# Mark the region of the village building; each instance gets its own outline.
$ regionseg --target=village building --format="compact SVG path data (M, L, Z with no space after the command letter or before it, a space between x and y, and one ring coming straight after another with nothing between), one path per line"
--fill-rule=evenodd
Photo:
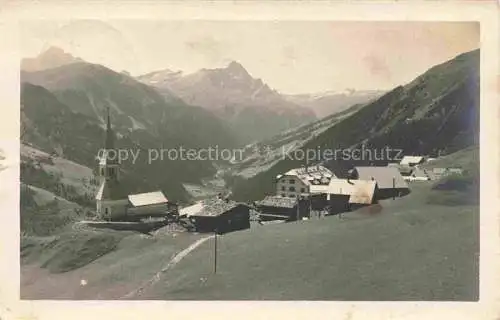
M408 185L396 167L389 167L369 166L367 167L355 167L350 172L350 178L355 179L369 181L375 181L377 184L377 199L386 199L392 197L407 195L410 191Z
M179 217L187 217L194 225L197 232L216 232L221 234L233 231L242 230L250 228L250 208L245 204L225 199L213 198L215 199L207 199L190 206L179 209Z
M280 220L292 221L297 220L301 220L302 218L310 216L309 208L309 204L307 200L287 197L275 196L266 196L263 200L254 202L260 213L259 217L261 221Z
M405 166L413 166L424 163L425 161L425 157L423 156L404 156L400 162L400 165Z
M317 185L328 185L331 179L336 176L328 169L320 165L314 165L316 166L305 167L293 169L283 174L276 177L276 195L283 197L287 197L296 198L297 196L302 197L308 197L310 193L310 187Z
M377 199L377 190L378 192L377 182L372 180L336 179L332 179L328 186L316 186L312 187L312 193L326 195L324 205L330 214L335 214L352 210L364 206L374 204Z
M174 205L170 203L161 191L137 194L127 194L126 190L120 182L120 162L114 144L114 134L111 127L109 108L108 109L105 143L105 148L100 156L98 160L98 174L101 181L100 186L96 195L96 211L99 218L103 220L109 220L136 219L141 217L145 217L159 215L165 215Z

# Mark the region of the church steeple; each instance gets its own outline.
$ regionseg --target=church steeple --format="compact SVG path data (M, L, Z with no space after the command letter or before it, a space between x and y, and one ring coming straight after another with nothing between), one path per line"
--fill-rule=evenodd
M119 162L119 156L118 152L115 148L114 141L114 133L111 127L110 111L108 106L107 109L107 117L106 124L105 141L104 148L101 153L101 156L99 160L99 168L100 176L106 180L118 180Z
M106 150L110 150L114 149L114 136L113 131L111 127L110 110L109 105L107 108L107 118L106 133L105 148Z

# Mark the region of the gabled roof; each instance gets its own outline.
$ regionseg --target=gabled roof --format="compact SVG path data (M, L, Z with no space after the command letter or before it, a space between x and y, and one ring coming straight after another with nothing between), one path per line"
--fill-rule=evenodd
M136 207L143 206L159 204L164 204L168 202L167 198L164 195L161 191L156 191L154 192L144 193L128 195L128 199L131 204Z
M401 165L420 164L419 163L423 162L425 158L422 156L404 156L400 162Z
M263 199L264 200L258 201L256 202L257 206L266 206L270 207L287 208L294 208L297 204L297 200L296 198L288 197L272 196L268 196Z
M189 213L189 216L208 217L215 217L220 216L229 211L237 207L241 206L245 206L245 204L229 200L215 198L211 199L207 199L199 203L192 206L187 213Z
M368 204L372 202L377 185L376 181L357 180L343 179L332 179L327 187L322 190L318 188L319 193L325 193L335 195L344 195L349 196L349 203L357 203Z
M196 204L179 209L179 215L184 216L182 215L191 216L199 212L203 209L203 204L201 201L197 203Z
M367 167L355 167L354 170L358 175L358 180L366 180L370 181L372 180L376 181L379 189L400 188L408 188L407 184L401 175L398 169L394 167L387 167L369 166Z

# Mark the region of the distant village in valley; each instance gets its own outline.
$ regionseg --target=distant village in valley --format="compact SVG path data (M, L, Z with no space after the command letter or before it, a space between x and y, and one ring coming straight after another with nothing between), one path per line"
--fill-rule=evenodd
M0 172L10 171L12 166L3 167L3 156L19 162L19 189L14 198L19 204L19 218L20 299L111 300L205 300L390 301L477 301L479 296L479 166L480 62L478 23L437 22L219 21L144 21L132 22L76 20L65 25L48 21L24 24L23 41L27 43L20 66L20 154L0 154ZM126 37L137 51L113 45ZM132 52L138 59L123 59Z
M384 166L356 166L350 169L346 178L338 178L331 170L320 164L304 166L292 169L276 176L275 180L268 182L276 186L275 193L257 201L240 202L231 200L230 195L221 193L187 206L180 206L159 191L134 194L127 194L126 189L120 182L120 162L118 158L109 156L117 153L114 144L115 138L108 109L105 144L103 151L98 158L98 169L100 184L96 197L96 215L94 220L79 222L90 227L123 230L137 230L146 232L171 224L177 224L189 231L203 233L227 233L262 225L311 219L334 215L341 217L343 213L366 207L371 215L379 211L377 205L380 200L401 198L409 194L413 183L438 180L447 175L462 175L462 169L453 167L436 167L427 170L424 165L437 159L420 155L403 156L399 162L391 162Z

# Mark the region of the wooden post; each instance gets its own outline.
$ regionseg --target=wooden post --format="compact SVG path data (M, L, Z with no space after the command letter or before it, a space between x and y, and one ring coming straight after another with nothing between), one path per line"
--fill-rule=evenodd
M393 177L393 200L395 200L395 192L394 194L395 190L395 177Z
M313 195L309 194L309 215L308 213L309 218L311 218L312 206L312 196Z
M296 216L296 220L299 221L300 211L300 199L298 195L297 197L297 209Z
M217 270L217 229L215 230L214 245L214 274L216 274Z

